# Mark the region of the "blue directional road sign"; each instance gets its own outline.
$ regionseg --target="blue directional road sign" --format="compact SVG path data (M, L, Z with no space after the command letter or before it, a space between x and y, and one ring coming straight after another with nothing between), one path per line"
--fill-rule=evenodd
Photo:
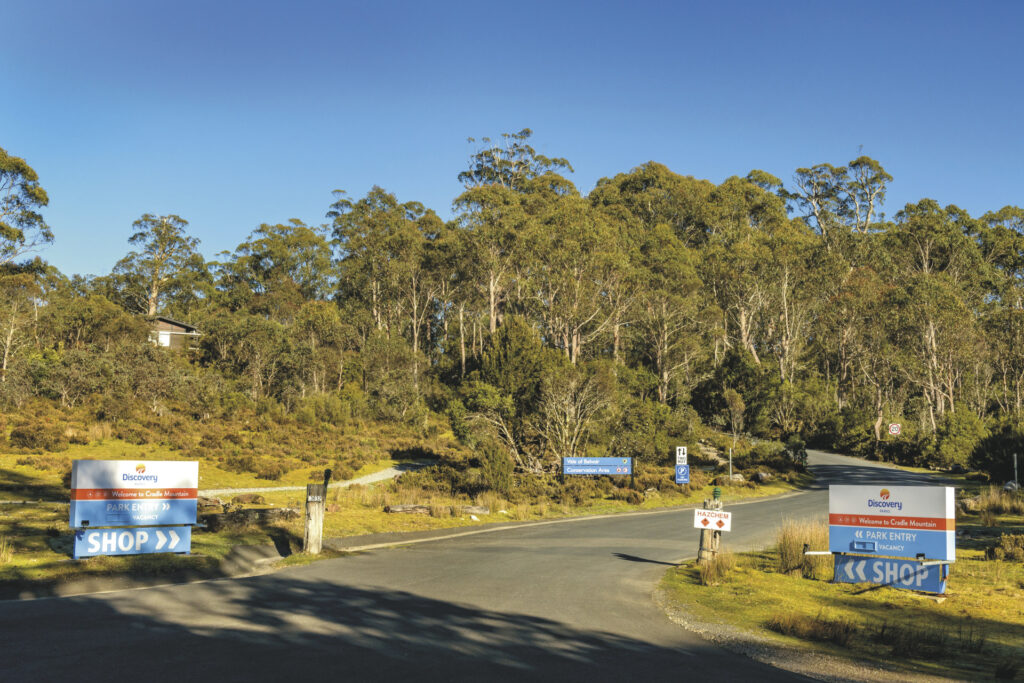
M632 458L619 458L599 457L595 458L567 457L563 459L563 474L568 475L632 475Z
M76 530L75 535L73 558L77 559L101 555L128 555L158 553L190 553L191 527L181 527L149 527Z
M689 465L677 465L675 468L675 484L688 484L690 481Z
M106 499L96 500L72 500L70 508L70 524L71 528L110 526L145 525L195 524L197 520L197 498L163 499L149 500L145 499L117 500Z
M940 594L945 593L949 564L922 564L917 561L835 554L834 582L855 583L873 583L899 588Z

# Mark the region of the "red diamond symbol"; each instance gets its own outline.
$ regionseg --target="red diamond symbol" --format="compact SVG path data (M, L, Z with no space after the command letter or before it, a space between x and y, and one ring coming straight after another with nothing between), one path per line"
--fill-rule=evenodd
M706 518L705 518L701 520L701 524L705 526L705 527L708 526L709 522L710 521Z
M717 521L717 526L721 529L725 525L724 521L720 519L720 520Z

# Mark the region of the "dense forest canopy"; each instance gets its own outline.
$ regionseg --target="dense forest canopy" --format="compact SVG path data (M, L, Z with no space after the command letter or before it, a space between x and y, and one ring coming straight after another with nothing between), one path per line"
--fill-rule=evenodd
M84 278L62 274L35 256L54 236L40 214L48 199L29 163L0 149L0 403L11 417L33 401L49 401L65 410L88 408L100 420L116 420L139 410L209 421L241 408L316 419L379 420L421 430L442 419L462 442L512 463L521 472L551 471L562 456L615 453L659 462L669 456L666 438L703 425L762 438L794 438L852 453L943 467L974 467L1005 478L1021 445L1024 387L1024 210L1012 205L977 216L926 198L885 214L889 173L871 157L796 169L789 183L758 170L714 184L650 162L603 180L586 196L566 177L570 161L538 154L527 130L484 141L458 178L464 189L453 201L455 217L446 223L430 208L375 187L361 199L336 190L322 225L261 225L233 251L206 262L184 217L145 214L126 230L130 249L107 276ZM187 321L203 332L196 350L182 354L153 346L146 318L156 315ZM888 423L902 423L902 435L888 435Z

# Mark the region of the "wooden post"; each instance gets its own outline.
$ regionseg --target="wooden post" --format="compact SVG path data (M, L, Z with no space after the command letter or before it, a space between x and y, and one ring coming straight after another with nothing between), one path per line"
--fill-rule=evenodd
M323 526L326 492L326 484L308 484L307 490L305 524L304 543L303 548L306 553L313 554L320 554L322 547Z
M710 562L717 554L720 548L721 530L701 529L700 544L698 555L698 561L703 562ZM722 510L722 500L705 499L703 503L703 509Z

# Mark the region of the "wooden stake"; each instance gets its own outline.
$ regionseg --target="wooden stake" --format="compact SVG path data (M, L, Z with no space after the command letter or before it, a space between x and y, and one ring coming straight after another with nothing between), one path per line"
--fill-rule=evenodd
M322 547L323 525L326 493L326 485L320 484L308 484L307 490L304 542L303 548L306 553L313 554L320 554Z

